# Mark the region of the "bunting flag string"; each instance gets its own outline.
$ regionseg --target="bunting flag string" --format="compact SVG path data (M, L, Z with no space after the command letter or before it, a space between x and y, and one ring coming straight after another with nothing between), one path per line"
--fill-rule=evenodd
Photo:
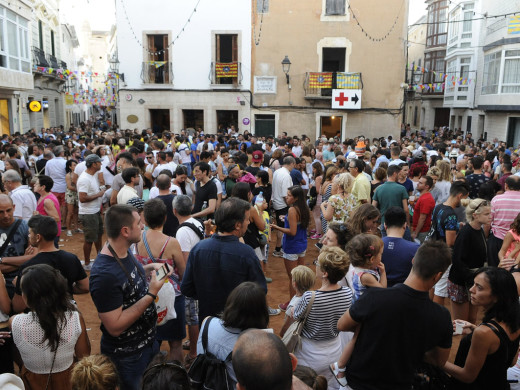
M119 75L115 73L109 73L107 74L89 71L75 71L67 69L61 68L44 67L40 66L34 65L33 70L41 73L48 74L54 74L62 79L70 79L68 78L76 79L85 77L90 78L116 79L118 79ZM154 61L157 63L160 61ZM159 66L165 65L164 64Z
M446 73L438 72L422 67L412 64L408 64L408 69L412 69L416 72L418 71L424 74L429 72L433 73L434 76L438 76L445 82L447 81L453 83L453 85L459 84L460 85L465 85L470 83L472 79L460 77L452 76L451 77L447 74Z

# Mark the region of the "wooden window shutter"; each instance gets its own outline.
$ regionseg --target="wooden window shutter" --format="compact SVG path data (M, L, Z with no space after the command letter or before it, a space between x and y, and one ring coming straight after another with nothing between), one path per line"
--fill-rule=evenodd
M232 35L232 62L237 62L238 60L238 35Z
M155 50L154 41L154 37L153 35L149 35L147 36L148 42L148 47L149 55L148 53L149 61L153 61L155 60L154 56Z
M162 58L163 56L163 61L167 62L163 65L164 79L164 83L168 83L170 82L169 77L170 70L169 57L169 48L168 35L163 35L163 48L164 52Z
M216 37L216 47L215 62L219 62L221 61L220 50L220 35L217 34Z

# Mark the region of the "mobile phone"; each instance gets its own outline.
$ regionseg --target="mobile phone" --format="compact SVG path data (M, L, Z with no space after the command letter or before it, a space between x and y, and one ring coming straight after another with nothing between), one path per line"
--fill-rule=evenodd
M164 279L168 273L169 273L170 269L167 263L164 263L162 267L158 270L156 272L157 279L160 280Z
M322 249L323 245L323 244L319 242L315 244L315 247L319 249L320 250Z

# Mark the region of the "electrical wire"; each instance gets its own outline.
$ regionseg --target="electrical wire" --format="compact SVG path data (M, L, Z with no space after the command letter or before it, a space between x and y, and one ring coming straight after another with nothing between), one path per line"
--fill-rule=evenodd
M149 54L153 55L157 55L165 53L168 49L174 45L174 44L180 37L185 30L187 26L191 21L191 19L197 10L198 7L201 0L198 0L193 10L187 20L184 24L182 28L176 36L176 38L172 40L169 44L167 49L163 49L153 52L149 51L147 47L144 46L137 36L130 22L124 1L125 0L120 0L125 16L128 25L132 33L134 38L139 45Z
M260 24L258 38L257 40L256 33L256 26L253 26L254 42L256 46L258 46L260 42L262 30L263 20L264 15L265 11L265 0L261 0L262 2L262 11L260 20ZM258 4L257 6L257 11L258 9ZM258 0L257 0L257 4L258 2Z
M399 19L399 15L400 15L405 2L405 0L401 3L401 6L397 15L392 25L387 33L380 37L376 38L369 34L363 27L360 23L358 19L350 5L350 2L347 2L348 8L351 13L353 18L356 22L358 26L368 39L369 39L374 42L380 42L385 40L392 32L395 28Z
M407 27L419 26L424 25L434 25L443 24L458 23L470 21L485 20L490 19L501 18L505 18L511 16L520 15L520 11L515 11L517 12L512 12L496 15L490 15L476 18L466 19L454 20L450 20L435 22L431 22L417 23L411 24Z

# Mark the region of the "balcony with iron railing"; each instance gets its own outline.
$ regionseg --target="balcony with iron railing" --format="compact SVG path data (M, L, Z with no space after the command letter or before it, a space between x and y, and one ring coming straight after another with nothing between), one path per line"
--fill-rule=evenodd
M57 59L54 55L50 54L47 54L47 60L51 67L55 69L59 68L59 64Z
M243 77L241 67L241 62L212 62L210 72L208 78L212 86L228 86L231 88L236 88L242 84Z
M33 60L33 64L39 67L49 67L50 65L47 59L44 51L37 47L32 46L32 50Z
M148 84L165 85L169 85L173 84L172 62L163 61L146 61L142 63L141 78L144 84Z
M357 72L356 73L334 72L307 72L304 82L305 99L310 100L330 100L332 96L332 89L362 89L363 85L361 73Z

